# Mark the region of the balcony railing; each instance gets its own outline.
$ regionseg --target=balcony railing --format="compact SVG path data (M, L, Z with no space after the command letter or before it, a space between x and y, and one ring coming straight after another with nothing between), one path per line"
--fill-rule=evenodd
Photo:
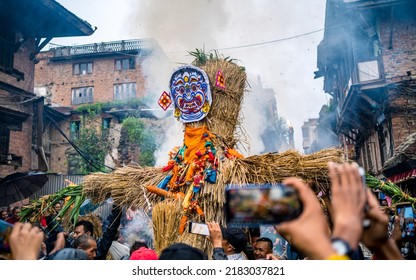
M149 50L153 48L152 40L124 40L122 41L106 42L90 44L75 46L68 46L64 47L54 48L54 57L60 57L81 55L90 54L107 53L128 51L132 51Z

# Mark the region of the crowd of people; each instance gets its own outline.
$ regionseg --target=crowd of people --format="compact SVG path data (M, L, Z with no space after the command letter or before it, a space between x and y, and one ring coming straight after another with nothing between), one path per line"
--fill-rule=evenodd
M274 226L276 230L287 242L283 254L274 254L273 249L274 243L270 238L257 234L247 235L248 231L238 228L227 227L212 221L207 221L209 232L208 238L212 243L213 250L211 257L199 249L183 243L175 243L163 249L159 255L145 242L138 241L120 251L119 260L165 260L169 259L186 260L194 259L199 260L280 260L309 259L322 260L377 259L398 260L411 257L412 254L404 254L402 248L409 245L403 244L399 217L385 211L372 191L365 187L357 163L348 163L340 164L330 163L328 167L331 181L330 196L332 202L325 213L321 204L310 186L298 178L288 178L282 182L295 189L302 203L302 213L294 220L283 222ZM97 239L94 235L94 225L88 221L78 221L71 233L64 231L54 217L46 217L46 231L29 223L20 223L18 217L19 208L11 209L12 215L6 210L0 213L0 218L14 224L9 239L12 260L67 260L71 259L84 260L106 259L108 253L119 236L122 208L114 204L112 212L102 224L102 237ZM54 205L59 208L63 205Z

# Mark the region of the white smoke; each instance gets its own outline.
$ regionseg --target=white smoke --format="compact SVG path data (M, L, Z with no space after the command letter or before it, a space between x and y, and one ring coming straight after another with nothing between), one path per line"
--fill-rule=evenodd
M154 236L151 218L142 210L137 210L137 212L131 221L128 221L122 230L122 234L127 243L131 247L134 242L138 241L145 242L149 247L149 248L153 247Z
M208 51L217 48L217 36L225 30L229 16L222 1L214 0L197 1L189 0L172 1L170 0L142 0L140 1L131 1L131 6L132 16L130 17L128 26L130 34L141 35L140 37L152 37L157 39L163 47L164 51L168 54L173 63L189 63L193 60L190 56L183 58L187 51L204 48Z
M247 140L243 138L243 143L239 143L239 147L241 152L246 156L262 153L265 147L261 136L265 129L265 123L267 122L266 115L262 113L262 109L265 104L264 103L261 97L261 88L256 84L250 83L251 87L248 93L244 97L242 107L242 111L240 112L242 119L242 128L244 129L247 136ZM244 142L247 143L245 148ZM243 135L244 138L244 132Z
M158 44L157 40L151 39L145 39L145 42L149 42L149 46L152 50L152 53L142 58L144 59L139 58L141 61L141 69L143 76L145 80L145 100L146 104L152 111L153 115L159 118L163 118L167 115L158 104L158 100L161 95L165 91L169 93L169 89L168 87L170 76L172 72L172 67L169 63L168 59Z
M165 111L158 105L158 101L163 92L169 93L169 80L174 70L173 65L169 63L168 59L155 40L153 43L153 53L142 61L142 69L145 80L145 103L152 111L153 115L159 119L160 126L154 135L157 137L156 142L158 148L155 152L155 166L165 166L168 160L168 153L176 146L180 146L183 141L183 132L182 125L173 118L173 104Z
M169 158L168 153L172 151L174 147L178 146L182 146L183 142L184 135L183 124L177 121L173 116L164 119L164 123L165 133L161 137L161 144L155 153L155 157L156 161L155 166L165 166Z
M66 0L58 0L69 10L98 28L92 36L65 38L53 41L64 45L68 45L128 39L155 38L169 58L170 63L166 69L172 70L182 63L190 63L194 59L186 52L204 48L206 52L217 48L221 54L238 60L241 65L245 67L250 77L261 76L265 87L273 88L279 102L279 116L291 121L294 127L296 148L302 150L301 125L309 118L317 117L321 106L326 103L326 96L322 89L323 78L314 80L314 73L317 69L317 47L323 37L323 31L316 32L324 28L325 6L326 0L300 0L296 1L278 0L201 0L197 1L187 0L128 0L110 1L86 0L82 1ZM159 85L163 87L167 85L169 78L164 78ZM163 92L157 91L157 98ZM109 17L118 20L108 20Z
M132 16L137 24L130 24L130 33L140 37L153 37L157 39L173 64L182 63L189 63L193 60L186 52L204 48L206 52L215 49L226 56L240 61L236 61L246 68L249 77L261 76L265 87L273 88L276 93L281 117L292 121L295 131L295 146L302 151L302 144L301 126L306 119L318 116L320 108L326 102L326 97L322 90L322 80L314 80L313 76L316 69L317 44L322 40L323 31L288 40L245 48L246 45L271 41L303 34L323 28L325 9L325 0L300 0L295 2L280 0L264 0L260 1L242 0L236 1L224 0L208 0L202 1L182 0L178 1L160 0L144 0L132 5ZM261 150L263 143L258 141L260 130L250 130L260 124L255 112L258 106L250 107L246 102L245 107L251 115L244 124L250 132L251 144L249 153L253 154ZM244 46L241 48L226 48Z

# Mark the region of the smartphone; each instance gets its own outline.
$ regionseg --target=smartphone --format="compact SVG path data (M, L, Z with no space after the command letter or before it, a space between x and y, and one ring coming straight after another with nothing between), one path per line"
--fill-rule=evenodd
M210 234L208 227L208 225L204 223L190 222L189 225L189 231L190 233L202 235L209 236Z
M13 226L13 225L2 220L0 220L0 258L4 259L8 259L10 256L10 252L9 239Z
M280 183L274 184L252 184L238 185L230 184L226 186L225 191L226 200L225 207L226 220L229 227L250 227L262 225L277 225L282 222L294 220L302 213L302 204L299 198L297 191L291 187Z
M407 202L403 203L400 203L396 204L396 214L399 218L401 231L403 240L406 241L414 240L415 234L414 212L413 208L411 203Z

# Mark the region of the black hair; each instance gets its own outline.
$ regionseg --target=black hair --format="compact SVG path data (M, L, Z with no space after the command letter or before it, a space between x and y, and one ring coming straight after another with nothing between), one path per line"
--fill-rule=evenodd
M259 236L259 238L261 234L260 233L260 228L258 227L252 227L254 228L249 228L250 237L251 236Z
M222 237L223 239L228 241L229 245L233 247L235 253L239 253L243 251L246 248L248 241L247 237L244 231L240 228L232 228L234 227L226 228L221 226Z
M90 240L95 240L92 236L85 234L84 234L77 237L74 242L74 247L77 249L84 249L82 250L89 248L90 244L89 243Z
M93 231L94 227L92 222L85 220L80 220L82 221L78 221L75 225L75 228L79 226L83 226L84 228L84 233L90 232L92 236L94 232Z
M271 250L273 250L273 243L271 239L266 237L261 237L255 241L257 242L255 243L260 242L267 242L270 249Z
M171 245L162 250L162 251L159 257L159 260L207 260L208 258L206 254L201 250L184 243L175 243Z

